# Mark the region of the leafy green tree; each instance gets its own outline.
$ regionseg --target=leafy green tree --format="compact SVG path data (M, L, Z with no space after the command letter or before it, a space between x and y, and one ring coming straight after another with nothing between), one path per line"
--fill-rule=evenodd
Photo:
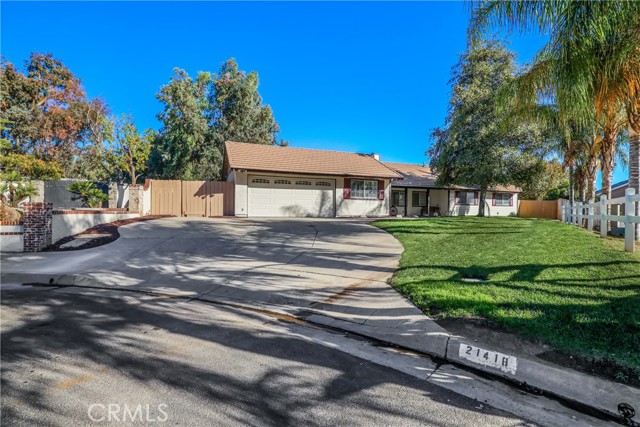
M216 141L221 146L227 141L234 141L273 145L278 144L277 137L279 127L274 118L270 105L263 105L262 98L258 91L259 81L258 74L254 71L247 73L238 69L238 64L232 57L223 64L218 74L213 77L213 89L210 93L210 103L213 109L212 124Z
M620 123L621 110L625 114L629 137L629 176L630 186L640 192L640 2L616 0L608 1L545 0L535 1L515 1L490 0L474 3L470 34L473 40L489 26L498 25L523 32L536 29L549 35L549 41L536 57L530 74L529 97L550 94L578 121L590 119L590 111L594 110L601 128L602 140L600 144L604 194L610 195L611 175L615 158L617 134L625 123ZM640 239L640 227L637 227L636 239Z
M150 175L161 178L193 180L198 179L218 180L222 175L224 142L228 140L262 144L273 144L288 145L287 141L277 139L279 128L268 105L263 105L262 98L258 91L258 75L254 72L246 73L238 69L235 59L229 59L222 66L218 74L212 77L210 73L200 72L194 80L184 70L176 69L169 83L162 87L157 97L163 105L163 110L158 116L163 125L154 143L150 159Z
M80 147L73 161L73 167L68 173L68 177L80 178L92 181L109 181L113 180L122 181L122 173L111 164L105 162L105 152L112 143L114 136L114 120L108 106L104 100L99 97L90 101L83 112L83 116L86 126L84 137L84 144Z
M5 153L11 150L13 147L10 141L4 137L5 133L10 129L6 126L11 123L10 121L3 119L0 118L0 153Z
M453 71L453 86L445 128L435 128L431 136L434 141L428 152L432 169L439 174L439 183L445 185L471 185L480 187L479 216L484 216L487 189L500 185L523 185L533 179L543 168L542 157L546 150L542 128L533 123L521 122L505 126L505 120L496 108L496 95L502 87L513 79L515 71L514 56L497 40L488 40L470 47L460 58Z
M186 71L176 68L173 76L168 84L162 87L157 97L163 105L163 110L157 117L162 123L162 127L154 142L150 162L150 167L152 175L160 178L192 180L199 179L215 179L219 178L222 163L221 148L214 140L208 124L208 118L211 114L211 110L208 100L208 90L211 79L208 73L199 73L194 81Z
M132 184L136 184L141 174L146 170L153 140L156 138L156 133L151 129L147 129L141 136L131 116L123 115L115 124L114 140L109 150L105 150L106 163L112 165L116 168L127 173Z
M566 186L568 190L568 183L567 174L564 169L562 163L556 159L552 159L552 160L544 162L544 168L541 173L522 187L522 192L519 197L524 200L539 200L546 199L550 191Z
M80 81L62 62L56 59L51 54L33 53L25 64L25 73L21 72L11 63L3 59L0 68L0 113L4 119L9 121L4 132L16 151L25 154L33 154L45 160L56 160L62 164L65 169L69 167L83 138L86 125L82 112L87 108L88 102Z

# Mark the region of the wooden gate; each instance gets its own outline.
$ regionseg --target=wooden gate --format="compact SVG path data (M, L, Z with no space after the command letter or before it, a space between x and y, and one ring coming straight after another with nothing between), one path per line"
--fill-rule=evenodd
M152 214L157 215L192 216L214 217L221 216L234 216L234 184L230 182L200 181L186 181L152 180L151 186Z
M547 200L520 200L519 205L518 216L525 218L537 218L560 219L559 214L559 201L555 200L551 201Z
M181 203L181 181L177 180L152 180L151 185L151 215L166 215L181 216L182 214Z

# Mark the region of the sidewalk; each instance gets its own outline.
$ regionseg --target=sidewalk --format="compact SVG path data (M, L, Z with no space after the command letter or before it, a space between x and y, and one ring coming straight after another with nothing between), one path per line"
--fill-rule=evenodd
M304 319L310 322L340 329L420 352L497 376L520 385L526 385L561 398L620 418L618 404L625 403L630 405L640 413L640 389L595 377L539 359L526 346L511 342L501 344L483 334L468 337L452 334L425 315L405 298L389 286L380 282L347 290L313 306Z

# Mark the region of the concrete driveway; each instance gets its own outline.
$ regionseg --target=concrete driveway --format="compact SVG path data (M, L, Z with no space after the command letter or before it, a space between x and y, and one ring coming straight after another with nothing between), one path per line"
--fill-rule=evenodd
M93 249L65 252L3 255L2 264L2 283L32 281L70 283L87 286L115 286L222 301L262 304L273 306L304 308L327 299L349 288L372 284L384 284L396 268L403 248L393 237L361 220L279 219L235 219L168 218L138 223L119 228L121 237L113 243Z

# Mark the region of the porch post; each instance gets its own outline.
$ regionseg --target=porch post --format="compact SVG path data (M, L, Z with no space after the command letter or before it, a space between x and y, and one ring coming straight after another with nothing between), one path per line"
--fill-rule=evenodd
M406 186L404 189L405 194L404 211L404 216L407 217L408 215L408 189Z

